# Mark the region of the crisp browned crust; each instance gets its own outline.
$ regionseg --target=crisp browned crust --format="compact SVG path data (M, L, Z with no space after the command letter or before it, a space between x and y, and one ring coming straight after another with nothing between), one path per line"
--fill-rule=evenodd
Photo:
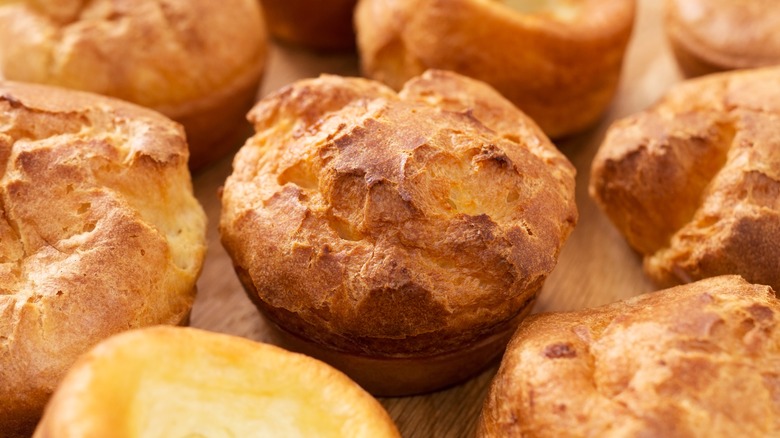
M179 126L155 112L104 97L49 87L0 82L0 267L0 429L6 436L30 432L55 386L76 357L104 337L129 328L161 323L177 324L186 319L194 297L195 282L205 254L205 215L192 194L185 139Z
M399 433L382 405L342 373L312 358L246 339L189 328L160 326L124 332L102 342L81 357L68 373L52 398L35 433L35 438L58 437L188 437L193 436L272 437L298 436L313 437L400 438Z
M329 349L371 357L416 358L457 352L516 323L515 316L528 310L575 223L573 167L531 121L487 85L452 73L432 71L407 83L399 94L371 80L325 76L291 85L263 100L249 113L257 132L236 155L233 174L227 179L222 197L221 236L243 283L267 315L285 329Z
M719 71L760 67L780 64L780 11L775 0L749 0L736 2L732 0L666 0L666 32L680 67L687 76L696 76Z
M482 412L478 436L483 437L728 437L764 437L780 435L780 329L780 305L769 287L749 284L737 276L724 276L704 280L601 307L574 312L534 315L524 321L507 348L501 367L492 384Z
M27 0L0 4L0 79L49 84L109 95L155 109L183 124L187 133L191 150L191 163L194 169L227 152L215 147L214 142L236 127L253 103L265 62L267 48L264 24L257 0L238 0L218 1L202 0L84 1L80 0L42 1Z
M722 274L740 274L750 282L769 285L780 291L780 248L775 241L780 234L780 153L780 68L753 71L725 73L684 83L668 93L659 103L646 111L616 122L610 129L593 162L590 186L591 194L632 246L645 255L645 272L661 285L671 285Z
M586 0L574 2L528 2L518 1L523 10L518 11L500 1L470 0L362 0L354 13L363 73L399 89L404 82L430 68L454 71L490 84L538 123L550 137L560 137L580 131L596 122L610 102L617 86L624 52L632 30L635 7L635 0Z
M315 49L332 50L354 49L356 43L353 22L353 10L358 0L261 0L269 32L275 39Z

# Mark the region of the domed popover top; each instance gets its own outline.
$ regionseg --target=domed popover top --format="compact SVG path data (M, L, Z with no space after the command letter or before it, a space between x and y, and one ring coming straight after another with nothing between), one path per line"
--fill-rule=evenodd
M57 383L76 357L103 338L129 328L162 323L177 324L187 319L194 297L195 285L205 254L205 214L193 195L187 163L187 148L181 128L158 113L101 96L43 86L6 83L0 84L0 293L0 430L13 432L31 427Z
M227 179L222 196L221 236L243 283L265 312L282 327L306 339L338 350L371 356L400 357L433 355L458 350L490 335L528 310L577 219L574 197L574 168L535 124L489 86L451 72L431 71L408 82L399 94L376 81L328 76L294 83L263 100L249 113L257 132L235 156L233 174Z

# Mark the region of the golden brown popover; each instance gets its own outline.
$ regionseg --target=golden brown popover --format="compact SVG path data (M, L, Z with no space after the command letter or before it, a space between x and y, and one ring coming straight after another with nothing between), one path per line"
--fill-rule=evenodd
M179 324L187 320L205 253L206 216L193 194L187 162L188 152L182 127L155 112L107 97L46 86L0 82L0 296L0 436L29 436L51 392L77 357L103 338L130 328L156 324Z
M760 70L723 73L684 82L670 91L652 108L613 123L593 162L590 186L591 195L632 246L643 255L645 272L660 285L673 285L722 274L739 274L752 283L766 284L780 290L780 197L780 67Z
M488 85L450 72L431 71L408 82L400 93L367 79L328 76L297 82L278 91L257 104L249 115L257 130L237 154L222 194L221 237L246 290L289 345L332 363L374 394L393 395L429 391L458 382L478 372L499 355L518 322L528 313L577 218L574 196L574 168L533 122Z
M625 50L632 31L635 11L635 0L512 0L508 1L486 0L360 0L354 15L363 74L399 89L409 79L430 68L450 70L488 83L538 123L548 136L556 138L582 131L597 122L611 101L618 84Z
M275 39L309 48L323 50L343 50L354 49L356 44L353 23L353 13L357 0L261 0L269 32Z
M152 108L183 124L188 137L191 167L196 169L232 151L231 146L217 143L241 123L246 112L254 102L265 63L267 47L264 23L257 0L93 0L24 0L0 3L0 79L48 84L108 95Z
M610 305L571 312L533 315L524 321L508 346L500 368L492 383L483 408L477 436L481 438L496 437L561 438L578 437L708 437L715 438L780 436L780 329L780 306L771 287L750 284L737 276L721 276L644 295Z

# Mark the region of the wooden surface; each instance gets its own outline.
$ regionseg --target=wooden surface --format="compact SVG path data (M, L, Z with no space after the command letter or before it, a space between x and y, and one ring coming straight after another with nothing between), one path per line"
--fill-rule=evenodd
M576 196L580 217L576 228L564 248L556 268L546 283L534 311L570 310L603 304L651 290L653 286L643 277L640 258L628 248L625 242L589 198L587 192L590 164L608 126L613 120L641 110L651 104L673 83L681 80L663 33L660 0L640 0L635 28L625 61L621 85L614 102L602 122L590 131L557 144L578 169ZM195 192L209 216L209 248L191 321L192 326L243 336L260 341L268 340L265 323L242 289L234 273L230 260L219 242L217 229L220 207L217 191L231 171L231 156L218 163L194 175ZM475 378L454 388L423 396L380 399L405 437L468 437L473 436L482 401L495 370L495 366ZM300 78L317 76L321 73L359 75L357 58L354 54L320 55L288 47L274 47L271 52L268 68L260 94L264 96L283 85ZM250 133L248 127L228 143L237 149Z

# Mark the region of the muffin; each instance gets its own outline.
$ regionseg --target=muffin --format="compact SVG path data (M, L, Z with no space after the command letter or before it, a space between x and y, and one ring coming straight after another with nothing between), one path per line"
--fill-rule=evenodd
M737 276L721 276L644 295L602 307L564 313L539 314L526 319L510 342L500 368L491 385L480 419L478 437L702 437L764 437L780 435L780 376L777 365L780 360L780 335L777 329L780 307L771 287L750 284Z
M257 0L231 0L216 2L205 0L146 0L136 1L28 0L0 3L0 79L48 84L108 95L155 109L184 125L191 153L190 166L195 170L235 149L218 142L240 125L246 112L254 103L265 62L267 47L263 18Z
M780 233L780 183L780 67L759 70L724 73L685 82L676 87L651 108L616 122L611 126L593 161L590 185L590 194L628 241L644 258L644 270L658 285L667 286L689 282L716 275L739 274L751 282L780 288L780 248L773 242Z
M274 93L256 105L249 116L257 131L237 154L222 193L221 239L246 290L278 332L280 342L333 364L374 394L397 395L430 391L459 382L479 371L499 355L518 322L528 313L577 218L574 196L574 168L530 120L486 84L449 72L430 71L406 84L400 93L367 79L328 76L297 82Z
M694 76L727 70L763 67L780 64L780 14L780 9L774 0L751 0L738 2L731 0L667 0L665 22L666 32L678 64L685 75Z
M4 436L29 436L55 386L79 355L104 338L130 328L156 324L179 324L187 321L205 252L205 214L193 195L187 163L188 149L180 126L153 111L106 97L45 86L0 81L0 192L2 196L0 230L0 430Z
M277 40L317 50L351 50L355 48L355 34L353 24L353 13L357 0L332 0L325 2L318 0L261 0L269 32Z
M538 123L548 136L558 138L579 132L596 123L610 103L617 87L624 53L632 31L635 9L635 0L556 0L552 1L436 0L360 0L355 13L355 19L361 65L364 74L398 89L404 82L430 68L450 70L488 83Z
M393 422L379 403L346 376L320 361L266 344L256 343L246 339L189 328L155 327L125 332L102 342L80 358L67 375L48 405L34 437L180 437L191 436L280 437L307 436L330 437L400 437Z

